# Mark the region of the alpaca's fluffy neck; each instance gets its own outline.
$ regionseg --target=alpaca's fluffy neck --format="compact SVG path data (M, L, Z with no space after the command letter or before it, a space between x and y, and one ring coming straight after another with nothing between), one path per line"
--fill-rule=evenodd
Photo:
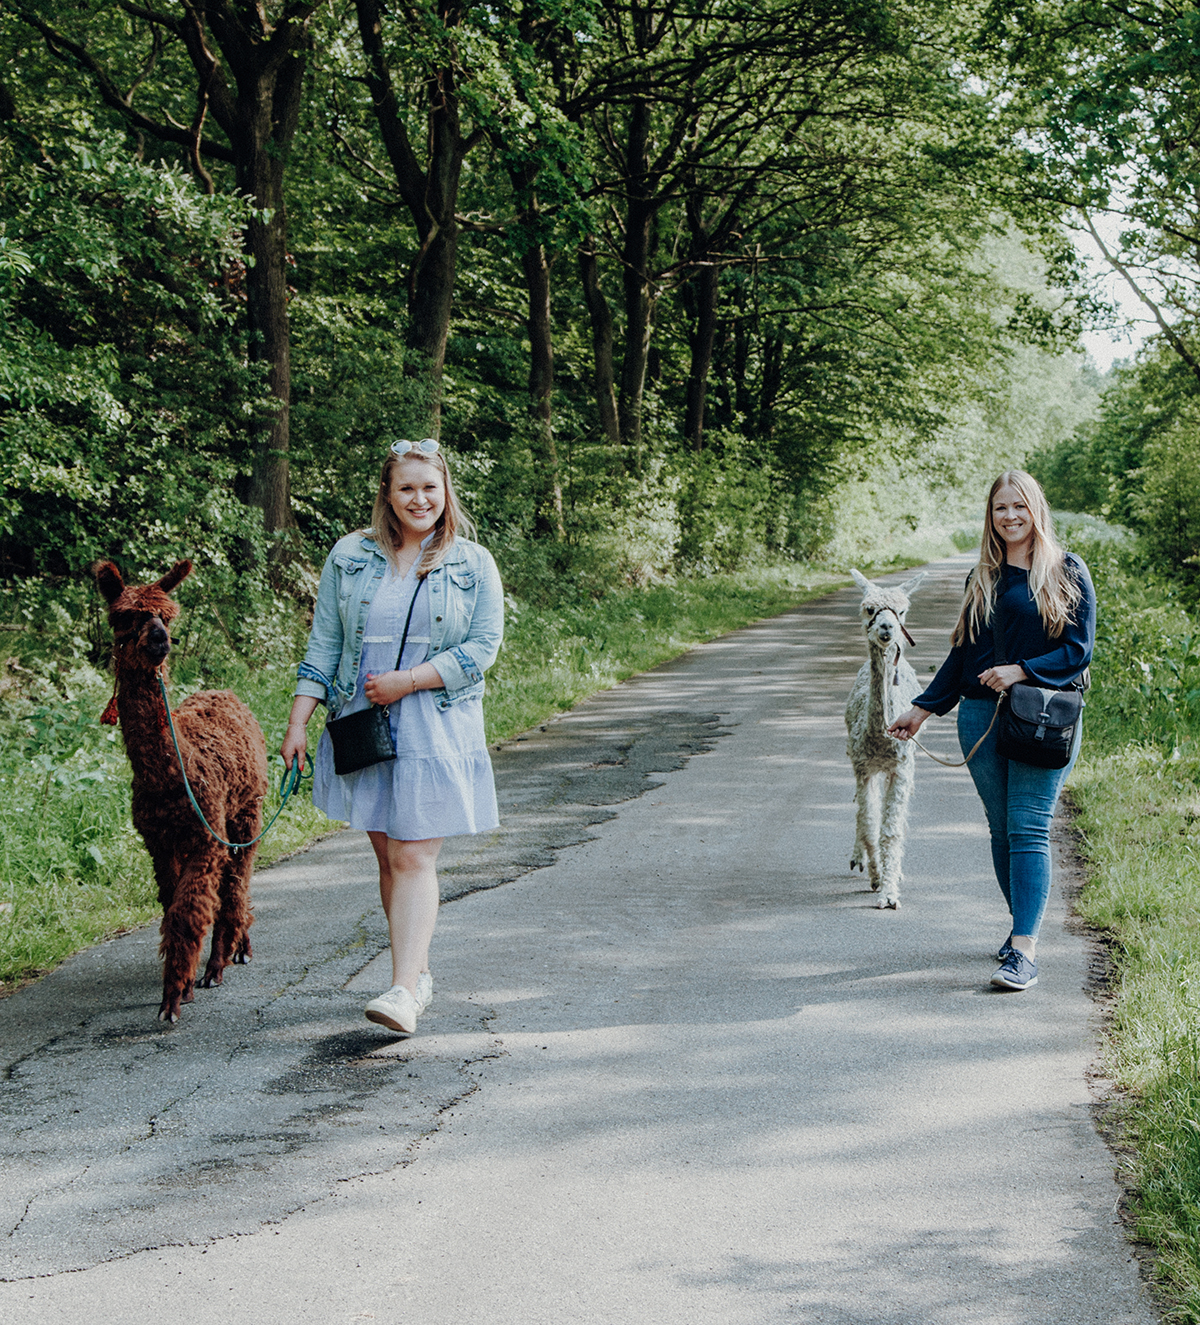
M156 674L126 669L118 673L116 702L120 726L130 764L139 781L164 784L179 782L178 763L168 727L164 700Z
M869 650L869 658L871 670L871 681L867 708L869 729L885 729L899 715L888 711L891 706L889 701L901 655L898 644L894 646L890 645L884 650L871 643Z

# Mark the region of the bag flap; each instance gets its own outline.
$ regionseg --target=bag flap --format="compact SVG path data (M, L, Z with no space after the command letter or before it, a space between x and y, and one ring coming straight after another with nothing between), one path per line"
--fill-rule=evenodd
M1052 689L1045 689L1024 683L1012 685L1008 692L1010 709L1014 716L1026 722L1061 727L1072 725L1077 719L1082 708L1082 696L1078 690L1063 691Z

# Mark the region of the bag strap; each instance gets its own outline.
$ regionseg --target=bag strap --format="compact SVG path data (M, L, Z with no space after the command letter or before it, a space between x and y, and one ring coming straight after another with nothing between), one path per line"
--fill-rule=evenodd
M421 579L418 583L411 600L403 629L401 641L394 670L399 670L400 661L405 647L417 596L425 580ZM388 705L377 705L386 712Z
M401 641L394 670L400 670L400 663L406 643L416 599L425 580L420 579L412 597L403 629Z

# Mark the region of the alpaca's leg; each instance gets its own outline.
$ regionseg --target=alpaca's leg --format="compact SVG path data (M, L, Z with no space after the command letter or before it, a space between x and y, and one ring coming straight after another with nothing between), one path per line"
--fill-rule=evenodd
M178 1020L181 1004L193 1001L195 977L205 935L216 913L222 866L222 851L205 846L186 860L174 887L172 900L164 915L161 927L160 953L164 960L164 984L159 1019L174 1022Z
M909 805L913 787L915 770L913 760L907 759L897 765L887 777L884 790L880 835L880 847L882 870L882 893L879 906L898 910Z
M214 923L210 955L203 977L199 982L202 987L208 988L222 983L224 967L229 964L246 964L253 955L247 931L253 922L250 901L250 879L256 847L243 852L229 852L223 864L219 897L219 910ZM229 823L232 833L230 840L248 841L258 832L256 815L254 825Z
M857 865L861 873L865 861L872 891L878 890L880 883L878 851L878 806L879 792L877 775L856 770L856 839L851 864L851 871Z
M172 901L179 869L179 863L173 852L161 852L152 851L151 855L159 902L164 912L170 907Z
M850 860L850 870L853 874L856 867L861 874L865 868L866 850L864 828L864 808L867 796L866 779L855 769L856 783L855 797L856 811L856 834Z
M248 932L253 920L250 898L250 880L258 843L243 851L229 851L223 863L217 919L214 923L211 953L201 985L207 987L221 983L224 966L231 964L245 964L253 957ZM256 800L248 810L227 820L225 837L237 842L249 842L259 834L261 827L260 803Z

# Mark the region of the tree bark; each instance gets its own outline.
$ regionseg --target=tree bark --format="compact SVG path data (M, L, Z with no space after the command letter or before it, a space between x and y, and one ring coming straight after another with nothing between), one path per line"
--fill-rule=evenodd
M621 439L615 387L613 322L611 309L599 283L598 256L594 241L589 239L579 247L579 265L584 297L591 323L594 365L593 380L595 401L601 429L606 442L613 447L619 447Z
M265 532L277 535L297 525L290 504L289 466L290 354L287 278L288 251L283 182L289 153L298 124L311 18L322 0L296 0L272 26L260 11L229 0L179 0L179 16L147 12L142 15L183 44L197 75L200 103L225 134L230 147L202 139L203 113L192 128L156 121L134 109L130 96L122 96L109 72L85 46L57 32L35 13L19 5L20 17L43 34L53 55L79 68L92 82L104 103L123 116L134 130L187 148L203 178L202 155L232 163L238 193L251 199L256 212L243 237L248 264L245 279L252 360L267 364L267 386L276 404L272 419L253 439L249 479L238 487L242 498L262 509ZM222 66L209 44L209 31L226 64Z
M712 363L717 320L718 269L710 262L700 266L693 280L694 318L689 334L690 352L690 366L686 392L685 439L697 452L703 449L704 424L708 379Z
M651 119L649 105L644 98L636 98L631 106L625 164L625 177L628 190L623 251L623 279L625 326L625 344L620 382L619 413L620 434L628 450L628 464L636 473L641 467L642 423L643 401L654 305L648 267L655 206L652 194L647 153Z
M267 384L277 406L263 434L256 439L248 497L251 504L261 507L267 533L277 533L297 526L290 502L289 450L290 440L290 333L287 278L288 266L287 218L283 183L288 153L298 120L306 55L301 47L282 59L256 61L238 79L235 129L230 136L236 150L235 173L239 191L253 200L255 214L244 234L248 258L246 284L251 360L267 364Z
M563 503L557 452L553 429L552 401L554 374L550 290L550 269L545 249L540 242L528 246L522 255L522 266L528 291L529 307L528 327L531 349L529 392L533 428L532 447L537 487L535 521L535 532L542 537L564 538ZM525 217L526 223L537 218Z
M762 349L762 375L759 398L757 434L761 439L770 440L775 436L777 402L783 379L783 355L784 345L782 335L777 332L770 332L764 338Z

